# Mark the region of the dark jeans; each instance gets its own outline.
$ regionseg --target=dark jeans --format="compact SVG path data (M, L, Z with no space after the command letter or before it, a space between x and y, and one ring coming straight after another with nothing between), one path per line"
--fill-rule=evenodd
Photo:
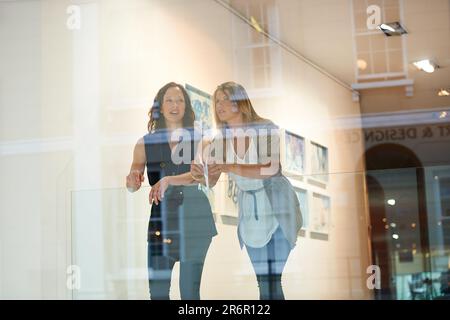
M284 300L284 295L281 282L281 276L287 260L292 248L284 235L280 227L279 227L272 236L271 240L262 248L254 248L246 245L247 252L249 256L256 274L259 290L261 300Z
M185 260L181 259L180 264L180 271L179 282L181 299L186 300L200 300L200 285L204 262L211 240L210 238L209 241L202 241L196 244L194 248L190 248L191 250L195 250L195 260ZM174 265L177 260L170 257L161 255L155 256L151 256L150 245L148 245L148 262L149 282L150 296L152 300L169 300L169 296L171 281L171 276Z

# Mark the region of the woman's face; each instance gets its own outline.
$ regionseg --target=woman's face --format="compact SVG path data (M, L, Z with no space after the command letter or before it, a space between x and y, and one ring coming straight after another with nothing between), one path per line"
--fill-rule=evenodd
M241 113L237 106L230 100L228 96L224 91L220 90L216 92L215 99L215 111L220 121L224 122L228 122L231 120L235 118L239 118L239 117Z
M163 115L166 123L175 123L179 124L183 120L185 112L185 101L184 96L182 90L178 87L170 87L166 92L163 98L163 102L161 112Z

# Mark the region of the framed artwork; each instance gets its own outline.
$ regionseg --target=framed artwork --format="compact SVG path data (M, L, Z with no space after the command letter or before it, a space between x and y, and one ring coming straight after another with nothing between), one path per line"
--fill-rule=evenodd
M287 176L298 177L304 174L305 170L305 139L302 137L288 131L284 131L284 160L283 169Z
M213 115L212 96L209 94L188 84L185 84L185 88L190 97L193 110L195 114L195 119L198 125L201 126L203 132L209 130L213 129Z
M329 234L330 226L330 197L316 193L313 193L312 200L312 209L310 213L311 214L310 229L313 232L325 234Z
M303 224L302 229L307 229L309 226L309 221L308 200L308 191L300 188L294 188L296 194L300 204L301 214L302 212Z
M312 142L311 143L311 172L313 178L322 182L328 182L328 149L322 145Z

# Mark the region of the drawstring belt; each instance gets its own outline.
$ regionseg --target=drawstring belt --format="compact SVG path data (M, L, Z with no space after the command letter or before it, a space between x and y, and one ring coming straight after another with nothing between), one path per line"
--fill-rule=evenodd
M244 192L250 194L253 198L253 202L254 212L255 220L259 220L258 214L257 205L256 193L264 189L264 187L261 188L256 190L241 190Z

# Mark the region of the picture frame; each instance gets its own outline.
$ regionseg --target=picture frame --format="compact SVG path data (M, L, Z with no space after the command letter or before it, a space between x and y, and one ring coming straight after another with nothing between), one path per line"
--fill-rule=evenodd
M309 227L309 208L308 191L305 189L297 187L293 187L299 201L302 218L303 222L302 229L308 229Z
M214 115L212 101L212 96L209 94L191 85L186 83L185 88L190 98L193 111L194 111L195 115L196 126L200 127L203 134L213 129L214 125Z
M305 138L299 135L286 130L282 131L283 139L282 161L283 174L288 177L298 179L302 179L305 173L306 157L306 151Z
M319 193L313 192L312 197L312 209L310 212L310 231L319 234L323 234L328 235L330 231L331 215L331 202L330 197Z
M311 153L310 157L311 161L310 166L311 164L311 177L314 179L323 183L327 183L329 179L329 174L328 176L329 169L328 148L312 141L311 141L310 145L311 145L310 151Z

